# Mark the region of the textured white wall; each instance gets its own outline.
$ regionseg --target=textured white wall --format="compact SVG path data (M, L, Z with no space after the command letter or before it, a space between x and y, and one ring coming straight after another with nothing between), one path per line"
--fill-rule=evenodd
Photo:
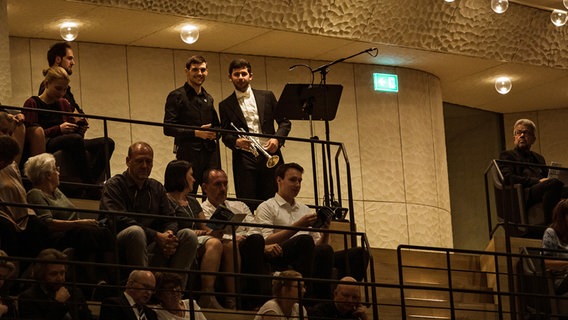
M344 142L350 160L357 228L366 232L373 247L394 248L400 243L453 247L441 94L439 80L433 75L415 70L379 66L342 63L332 67L327 83L341 83L344 89L336 119L330 123L330 140ZM156 122L162 122L165 99L170 91L185 82L184 68L186 59L197 52L88 43L72 43L77 61L70 86L78 101L87 113L91 114ZM26 99L35 94L42 79L41 69L46 67L45 53L53 41L21 38L11 38L12 81L15 89L7 104L21 106ZM173 139L162 134L162 128L118 123L109 123L109 133L116 143L116 150L111 162L113 174L124 171L127 147L134 141L143 140L149 142L155 149L155 161L152 176L161 181L166 164L173 159L172 149ZM289 66L298 63L321 64L317 61L302 61L290 59L249 56L253 69L253 87L273 90L278 98L286 83L306 83L309 75L301 70L288 71ZM214 98L216 108L221 100L231 94L233 89L227 78L227 66L234 56L208 52L200 52L208 60L209 74L204 86ZM313 202L313 184L309 145L289 141L283 151L285 160L298 162L306 168L301 196L308 204ZM400 89L399 94L374 92L372 88L372 72L386 72L398 73ZM291 136L305 138L310 136L309 121L293 121ZM222 145L222 165L231 175L230 152ZM88 136L101 136L102 122L92 121ZM323 122L314 122L315 134L321 138L325 137ZM342 191L344 200L347 195L345 170L342 170ZM317 174L321 182L321 167ZM321 157L318 147L317 160Z

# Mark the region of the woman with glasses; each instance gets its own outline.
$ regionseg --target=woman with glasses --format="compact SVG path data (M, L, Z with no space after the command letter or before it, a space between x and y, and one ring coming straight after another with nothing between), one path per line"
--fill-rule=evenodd
M95 219L80 219L77 212L68 209L76 209L75 205L59 190L59 169L53 155L48 153L42 153L28 159L24 166L25 175L31 180L33 187L27 194L27 203L51 207L34 209L39 219L49 228L49 239L44 239L52 246L61 250L68 248L74 248L73 256L78 260L85 261L113 263L115 242L112 234L108 228L100 225ZM111 280L112 273L109 269L103 277L97 275L94 267L86 267L87 281L103 280L107 281Z
M299 301L303 296L305 292L304 282L302 280L301 282L302 276L299 272L292 270L286 270L286 271L273 273L276 278L272 282L273 299L269 300L260 308L254 320L285 320L300 319L300 312ZM308 319L306 310L303 306L302 309L303 318Z
M190 320L190 299L182 299L183 293L183 286L182 279L177 273L166 273L159 272L155 274L156 278L155 296L160 304L154 307L154 309L158 316L158 320ZM195 315L194 320L206 320L206 319L199 306L193 299L192 302Z

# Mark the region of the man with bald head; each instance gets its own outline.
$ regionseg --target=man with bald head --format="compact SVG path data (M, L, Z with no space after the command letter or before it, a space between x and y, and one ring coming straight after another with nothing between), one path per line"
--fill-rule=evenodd
M146 306L152 295L155 287L156 281L152 272L145 270L134 270L129 275L124 292L120 296L105 299L102 303L100 311L100 319L111 320L150 320L157 319L156 313L150 308Z
M186 228L178 230L177 221L166 219L176 215L168 200L164 186L156 180L149 177L153 166L153 151L150 145L144 142L136 142L129 147L126 161L127 169L124 173L115 175L104 186L100 204L100 210L116 211L143 214L139 216L104 215L101 220L116 228L117 233L117 247L119 251L119 257L123 263L135 266L166 266L174 268L188 270L194 261L197 250L197 235L191 230ZM165 219L144 217L144 214L164 216ZM187 273L183 273L183 279L187 281Z
M311 308L308 309L308 313L311 320L316 319L342 319L367 320L367 308L361 304L361 289L356 280L351 277L344 277L334 290L333 301L320 303Z

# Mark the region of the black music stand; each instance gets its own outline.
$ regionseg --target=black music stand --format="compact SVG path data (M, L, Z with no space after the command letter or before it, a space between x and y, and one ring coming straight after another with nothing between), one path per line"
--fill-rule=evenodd
M318 120L329 121L334 120L336 115L343 87L344 86L336 84L330 85L317 85L313 86L308 84L286 84L278 101L276 112L276 118L283 117L292 120ZM328 141L330 137L326 137Z

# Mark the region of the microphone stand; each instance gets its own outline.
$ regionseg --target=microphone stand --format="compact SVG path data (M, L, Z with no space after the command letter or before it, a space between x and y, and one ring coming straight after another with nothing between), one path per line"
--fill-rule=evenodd
M324 205L330 207L334 201L333 186L333 181L331 163L331 149L329 144L326 144L325 148L322 144L322 152L324 156L323 166L324 192ZM373 47L347 57L341 58L323 65L313 70L310 68L312 75L319 71L321 78L320 84L324 90L323 94L324 104L324 108L327 108L327 92L326 85L327 81L326 77L328 72L329 67L362 54L368 53L374 57L378 55L378 48ZM325 122L325 133L326 141L329 142L330 138L329 121L326 117ZM324 115L327 115L327 110L324 110ZM329 187L327 180L328 175L329 177ZM370 53L374 51L374 54Z

